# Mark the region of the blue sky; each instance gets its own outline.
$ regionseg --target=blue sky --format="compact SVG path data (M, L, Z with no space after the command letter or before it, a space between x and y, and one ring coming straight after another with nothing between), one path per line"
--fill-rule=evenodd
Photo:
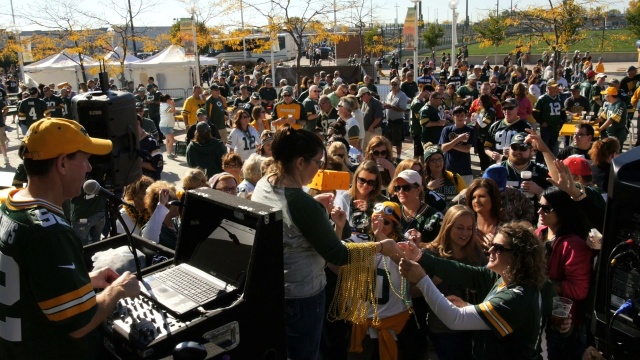
M176 0L158 0L153 10L139 16L133 21L140 26L147 26L170 25L176 17L188 17L187 5ZM407 8L414 5L411 1L407 0L396 1L392 0L357 0L358 3L364 3L364 12L368 23L370 8L373 7L373 20L385 23L393 23L396 18L399 23L404 22ZM437 19L441 22L451 19L451 11L448 7L449 1L431 2L423 1L423 20L433 22ZM496 12L496 2L480 0L468 0L468 12L470 21L474 22L483 18L490 12ZM245 24L261 26L265 23L264 18L255 10L245 8L244 15ZM548 6L548 0L513 0L513 5L519 9L523 9L529 6ZM105 9L95 9L101 13L104 12L107 19L113 19L115 15L110 10L106 3L83 0L93 8L103 6ZM216 18L215 13L209 24L212 25L221 20L227 25L234 19L236 24L240 25L240 12L238 11L222 19ZM0 28L6 27L11 23L10 8L6 6L0 10ZM15 12L19 13L31 5L31 1L23 1L13 0ZM343 22L353 17L354 11L349 9L337 13L338 22ZM466 1L458 0L459 19L463 19L466 7ZM622 11L626 8L627 2L610 2L610 8L615 8ZM500 11L509 10L512 1L498 0ZM21 27L32 30L38 29L18 17L16 21ZM199 5L206 8L207 0L199 0ZM248 3L257 3L265 0L244 0ZM115 2L123 2L127 0L111 0ZM337 2L344 4L347 0L341 0ZM332 14L327 21L333 21ZM50 0L34 0L38 1L52 1ZM295 5L298 1L292 1Z

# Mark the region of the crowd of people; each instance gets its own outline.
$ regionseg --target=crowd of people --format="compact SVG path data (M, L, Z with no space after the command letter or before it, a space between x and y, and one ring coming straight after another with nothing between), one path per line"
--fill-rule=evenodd
M120 213L131 232L171 248L178 242L179 206L186 190L207 187L283 210L287 352L290 359L417 359L425 356L429 342L440 359L539 358L545 350L549 359L578 358L593 341L586 326L588 301L593 292L593 266L599 247L591 229L602 232L611 160L623 151L640 77L632 66L622 80L612 79L584 64L577 69L569 59L557 60L573 71L545 71L556 61L552 55L542 57L536 66L528 68L523 53L493 68L487 64L469 66L463 49L452 68L445 53L438 76L432 59L391 69L389 94L379 94L374 73L355 85L344 82L338 73L321 71L293 86L281 81L276 89L272 75L225 67L212 76L208 89L195 85L180 114L187 128L186 160L190 169L183 175L181 190L162 180L164 157L174 159L175 104L150 78L148 86L136 88L140 148L147 153L142 165L144 177L124 189L124 197L137 211L124 207ZM350 263L346 243L376 242L376 308L370 310L366 324L327 320L340 266ZM307 186L321 170L347 171L352 182L348 190L318 190ZM573 301L572 315L559 325L549 322L552 297L561 296ZM569 117L592 113L592 123L577 124L573 138L564 144L558 133ZM63 118L69 113L63 99L58 105L44 105L39 115ZM23 103L45 101L53 86L29 89ZM19 105L20 127L43 123L27 116L32 112ZM100 234L83 227L84 233L77 232L83 244L100 240ZM413 157L402 159L403 141L413 141ZM96 215L95 229L104 225L104 212L84 213L80 216ZM26 168L28 186L42 174ZM472 151L479 157L480 175L472 170ZM64 193L77 202L84 194ZM594 125L599 122L600 139L596 139ZM13 203L29 196L19 192ZM540 347L543 335L548 348ZM571 90L565 100L563 90Z

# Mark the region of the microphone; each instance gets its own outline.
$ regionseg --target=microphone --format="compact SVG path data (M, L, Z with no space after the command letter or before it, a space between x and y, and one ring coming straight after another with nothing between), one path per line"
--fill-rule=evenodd
M124 201L119 197L115 195L111 192L103 188L97 181L93 180L87 180L83 185L84 192L91 195L95 195L103 197L110 201L112 204L119 205L124 205L129 207L134 208L133 205Z

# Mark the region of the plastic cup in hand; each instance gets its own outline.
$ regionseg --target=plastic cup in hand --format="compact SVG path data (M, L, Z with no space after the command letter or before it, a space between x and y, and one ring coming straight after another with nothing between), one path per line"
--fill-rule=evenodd
M573 302L569 299L562 297L554 297L553 299L552 312L551 316L550 321L551 326L559 329L564 320L568 319L570 315L570 312Z
M530 181L532 177L532 172L530 171L522 171L520 175L523 182L524 181ZM525 195L529 198L533 198L535 195L532 193L525 191Z

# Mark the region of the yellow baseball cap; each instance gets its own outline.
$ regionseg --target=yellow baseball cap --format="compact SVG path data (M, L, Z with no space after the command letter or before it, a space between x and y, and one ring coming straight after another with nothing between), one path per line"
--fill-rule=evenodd
M75 152L80 151L95 155L105 155L111 152L112 148L112 141L90 137L84 127L78 123L72 120L56 118L38 120L31 125L23 140L26 149L21 155L22 158L37 160L42 160L54 158L64 154L71 154Z
M610 95L617 96L618 94L618 90L614 87L611 86L606 89L606 90L601 92L602 95Z

